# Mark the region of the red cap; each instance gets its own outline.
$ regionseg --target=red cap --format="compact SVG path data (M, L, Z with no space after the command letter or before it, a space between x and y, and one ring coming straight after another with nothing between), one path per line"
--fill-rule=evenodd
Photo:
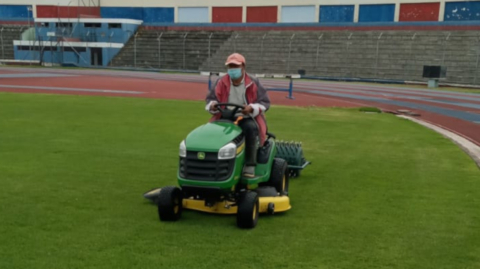
M238 65L246 64L245 63L245 59L241 54L237 53L233 53L228 57L226 62L225 65L233 64Z

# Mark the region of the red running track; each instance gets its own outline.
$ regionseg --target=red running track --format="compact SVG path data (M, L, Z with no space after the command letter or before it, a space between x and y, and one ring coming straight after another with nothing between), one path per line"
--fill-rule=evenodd
M207 84L203 81L183 82L168 80L152 73L148 74L137 72L128 73L115 71L111 72L100 71L100 72L69 70L20 69L16 70L10 69L0 69L0 91L23 93L45 93L87 95L113 96L183 100L194 100L203 101L207 92ZM376 102L371 100L359 100L354 98L340 97L319 93L294 92L294 100L286 99L287 92L269 92L273 105L302 106L345 107L375 106L387 111L396 111L405 107ZM427 111L414 110L422 115L418 118L453 131L480 146L480 124ZM353 84L313 83L304 87L312 87L325 88L331 92L338 93L351 93L357 90L365 91L370 86ZM376 85L371 87L371 91L365 92L355 92L355 96L363 96L389 98L389 100L401 100L413 102L420 104L432 104L428 99L422 100L413 100L402 97L386 97L385 95L391 88ZM434 106L445 108L471 112L479 114L480 110L476 108L467 108L452 104L438 104ZM412 97L429 97L417 92L402 91L401 95L408 95ZM437 99L449 100L454 101L448 95ZM9 74L15 75L20 77L9 77ZM470 101L474 105L479 103L476 101Z
M64 94L87 95L112 96L150 98L180 100L194 100L203 101L207 93L207 86L205 83L191 82L183 82L159 80L139 78L132 78L96 76L83 76L59 77L40 77L4 78L0 79L1 86L0 91L27 93L47 93ZM308 94L295 94L295 99L293 100L286 98L287 93L277 92L269 92L272 104L276 105L299 106L324 106L347 107L357 107L362 105L357 102L333 99L319 96L312 96ZM127 93L101 92L101 90L137 92L137 94ZM40 89L35 87L48 87L51 89ZM19 88L11 87L3 87L8 85L13 86L19 86ZM33 88L20 88L23 86L29 86ZM68 91L65 89L56 89L54 88L68 88ZM99 90L94 92L87 90Z

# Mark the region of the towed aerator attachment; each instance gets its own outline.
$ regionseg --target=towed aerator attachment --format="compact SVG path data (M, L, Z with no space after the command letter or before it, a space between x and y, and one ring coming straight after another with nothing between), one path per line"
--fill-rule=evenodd
M304 156L301 142L289 141L291 142L285 141L277 141L276 144L277 148L277 152L276 157L281 158L287 161L288 165L288 172L290 177L293 178L300 176L301 170L303 170L306 166L310 164L310 162L306 160Z

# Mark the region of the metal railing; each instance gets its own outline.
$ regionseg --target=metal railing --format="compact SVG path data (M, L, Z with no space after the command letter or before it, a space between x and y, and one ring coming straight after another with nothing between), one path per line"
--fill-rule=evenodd
M0 38L2 50L2 59L6 58L5 57L5 50L4 46L3 35L4 28L3 26L0 30Z
M160 70L161 66L161 39L163 35L163 32L159 33L157 38L158 44L158 67Z

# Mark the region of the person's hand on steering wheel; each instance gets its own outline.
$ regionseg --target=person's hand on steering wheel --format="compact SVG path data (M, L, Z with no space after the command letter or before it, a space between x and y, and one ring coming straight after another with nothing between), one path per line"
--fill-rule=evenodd
M253 111L254 111L252 106L250 105L246 105L248 106L244 106L241 112L243 113L241 114L248 115L253 113ZM214 111L218 111L218 103L212 103L210 107L210 110L216 112Z
M216 112L214 111L218 111L217 104L216 102L215 102L211 104L210 109L210 110Z
M242 111L243 114L246 115L252 114L253 112L254 111L252 106L251 105L247 105L246 107L245 105Z

